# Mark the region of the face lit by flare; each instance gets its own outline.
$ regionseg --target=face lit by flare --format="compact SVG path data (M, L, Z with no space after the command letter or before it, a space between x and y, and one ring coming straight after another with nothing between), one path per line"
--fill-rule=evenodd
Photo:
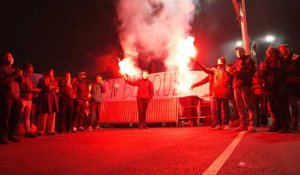
M143 71L142 74L142 78L144 79L148 79L149 74L147 73L149 72Z

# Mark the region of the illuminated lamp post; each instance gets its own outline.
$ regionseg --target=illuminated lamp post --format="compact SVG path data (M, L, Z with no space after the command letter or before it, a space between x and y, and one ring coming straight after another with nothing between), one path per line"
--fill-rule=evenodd
M247 55L251 55L251 53L249 43L249 39L247 27L246 9L245 6L245 0L232 0L233 5L234 7L238 22L239 22L241 27L242 33L243 42L244 48L246 52Z

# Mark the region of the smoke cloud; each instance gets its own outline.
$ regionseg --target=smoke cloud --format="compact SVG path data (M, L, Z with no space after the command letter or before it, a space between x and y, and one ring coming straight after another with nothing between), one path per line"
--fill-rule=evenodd
M195 3L191 0L120 0L117 5L118 17L120 22L119 31L119 38L123 51L124 57L127 59L131 59L136 63L143 63L144 65L148 64L153 60L159 60L164 61L168 70L178 70L175 59L179 43L184 41L190 33L191 29L191 23L193 19L195 10Z

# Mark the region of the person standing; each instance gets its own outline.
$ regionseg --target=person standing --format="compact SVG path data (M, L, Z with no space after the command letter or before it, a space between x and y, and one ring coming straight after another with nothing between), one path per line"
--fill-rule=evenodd
M23 69L24 72L22 78L22 82L20 87L21 93L20 98L21 96L22 106L22 116L24 119L24 128L26 133L25 136L31 138L33 138L37 136L33 133L32 132L32 123L33 119L31 117L32 101L33 97L33 93L37 93L41 91L40 90L39 88L34 88L32 77L32 75L34 71L33 65L29 63L25 63L27 64L24 64Z
M252 79L252 89L254 97L254 102L257 114L257 118L256 125L258 127L262 125L264 127L268 125L268 121L267 102L265 88L265 82L263 78L261 70L256 66L256 70L254 75Z
M13 55L10 53L6 53L1 57L0 72L0 128L0 144L6 144L10 141L14 142L18 142L21 140L17 136L17 130L21 113L21 109L22 105L20 97L20 89L19 85L21 82L22 74L22 70L15 70L12 65L13 65L14 61Z
M148 103L152 100L154 93L154 88L153 83L148 79L149 73L148 75L148 71L144 70L142 72L142 78L135 81L130 81L126 75L124 75L125 82L133 86L138 86L137 99L138 115L139 125L139 129L146 129L146 112L148 107Z
M70 133L71 133L72 129L73 106L73 103L75 96L72 83L71 82L71 73L69 72L65 72L64 75L63 79L59 81L58 85L59 87L59 105L60 111L58 121L58 129L60 133L65 133L63 132Z
M230 68L229 66L227 71L234 77L233 83L234 93L234 97L236 102L239 115L241 119L241 121L240 126L235 129L237 131L243 131L254 132L255 130L255 126L257 115L256 117L256 112L255 107L253 103L252 82L252 78L254 74L255 70L255 63L253 59L249 56L245 54L245 49L240 47L236 47L235 50L237 57L231 67Z
M105 93L106 90L104 85L102 77L99 75L97 75L93 83L91 83L89 87L91 96L90 103L91 112L90 115L89 130L96 129L100 129L99 122L100 124L100 111L102 99L102 93Z
M191 89L195 88L196 87L201 86L207 83L209 83L209 89L210 101L210 105L211 117L212 123L211 128L215 128L218 124L217 116L216 111L216 100L213 96L213 91L214 79L213 75L209 75L207 76L203 79L198 82L197 82L193 84L192 83Z
M266 57L264 61L261 65L261 69L266 80L266 90L269 104L272 116L272 124L269 129L270 132L274 132L278 131L280 133L286 133L291 131L288 124L288 120L290 117L288 102L288 95L286 83L286 65L277 48L269 48L266 52Z
M232 94L231 93L231 85L230 76L228 72L226 70L226 61L225 57L220 57L218 60L218 66L215 68L210 69L199 63L197 63L202 70L206 73L210 75L213 75L214 81L213 85L212 94L213 98L215 98L216 104L217 125L213 128L217 130L223 129L227 130L230 129L229 126L229 99Z
M89 101L90 97L89 90L87 82L86 77L87 76L85 72L79 72L78 76L78 80L74 82L74 87L75 97L75 104L73 120L73 132L77 132L77 128L80 131L85 131L84 127L83 126L84 119L84 115L83 115L85 112L88 118L88 113L86 113L87 110L89 106Z
M299 123L299 119L298 112L299 111L297 102L298 103L300 96L300 58L298 54L294 54L291 50L290 46L286 44L283 44L278 47L279 50L281 55L284 59L286 63L287 78L286 79L287 83L288 95L289 104L291 109L291 116L293 120L292 123L292 129L294 130L298 130Z
M38 135L44 135L45 133L48 135L55 135L55 122L56 114L59 110L57 93L59 91L57 82L56 81L54 75L54 69L50 69L45 73L44 77L39 80L38 86L41 90L39 97L38 112L39 110L38 123Z

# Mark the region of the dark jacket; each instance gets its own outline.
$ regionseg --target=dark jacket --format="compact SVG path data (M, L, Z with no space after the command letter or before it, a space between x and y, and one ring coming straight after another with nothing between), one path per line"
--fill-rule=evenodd
M263 76L265 80L265 86L267 94L272 95L277 95L275 94L283 95L287 93L286 84L286 65L282 58L278 58L276 62L272 64L269 64L271 63L265 61L265 63L267 67L263 70L262 69Z
M287 69L287 83L289 94L293 96L297 96L300 97L300 56L296 54L290 54L286 61L287 66L286 71Z
M252 83L252 78L254 74L255 70L255 63L253 59L250 57L245 55L241 58L237 58L234 62L231 68L230 74L233 76L234 76L233 84L233 88L248 87L250 87L251 89Z
M213 76L214 80L213 86L212 89L212 93L213 97L220 98L230 98L231 96L231 84L230 77L229 73L225 70L225 67L222 68L220 67L210 69L206 67L199 63L200 68L206 73Z
M154 93L154 89L153 84L150 80L146 79L141 79L134 81L126 80L127 83L134 86L138 86L137 99L147 99L151 100L153 97Z
M20 95L20 89L19 85L21 82L21 77L18 77L14 68L10 66L4 65L0 65L0 94L1 98L6 97L19 97Z
M81 100L87 102L85 101L89 101L89 91L88 84L85 82L80 80L76 80L78 81L74 82L74 91L76 95L77 100Z
M38 87L39 89L40 87L41 91L39 95L39 99L38 106L39 113L47 113L58 112L59 109L58 104L58 97L56 93L56 91L58 87L57 83L55 80L48 77L44 77L39 80Z
M66 104L64 105L71 104L73 103L73 100L75 96L74 97L74 92L72 84L67 85L66 80L62 79L64 80L60 80L58 84L59 86L60 104Z
M28 100L30 100L31 101L33 97L33 81L31 75L30 75L26 73L25 72L22 78L22 82L20 87L21 93L20 97L23 99Z

